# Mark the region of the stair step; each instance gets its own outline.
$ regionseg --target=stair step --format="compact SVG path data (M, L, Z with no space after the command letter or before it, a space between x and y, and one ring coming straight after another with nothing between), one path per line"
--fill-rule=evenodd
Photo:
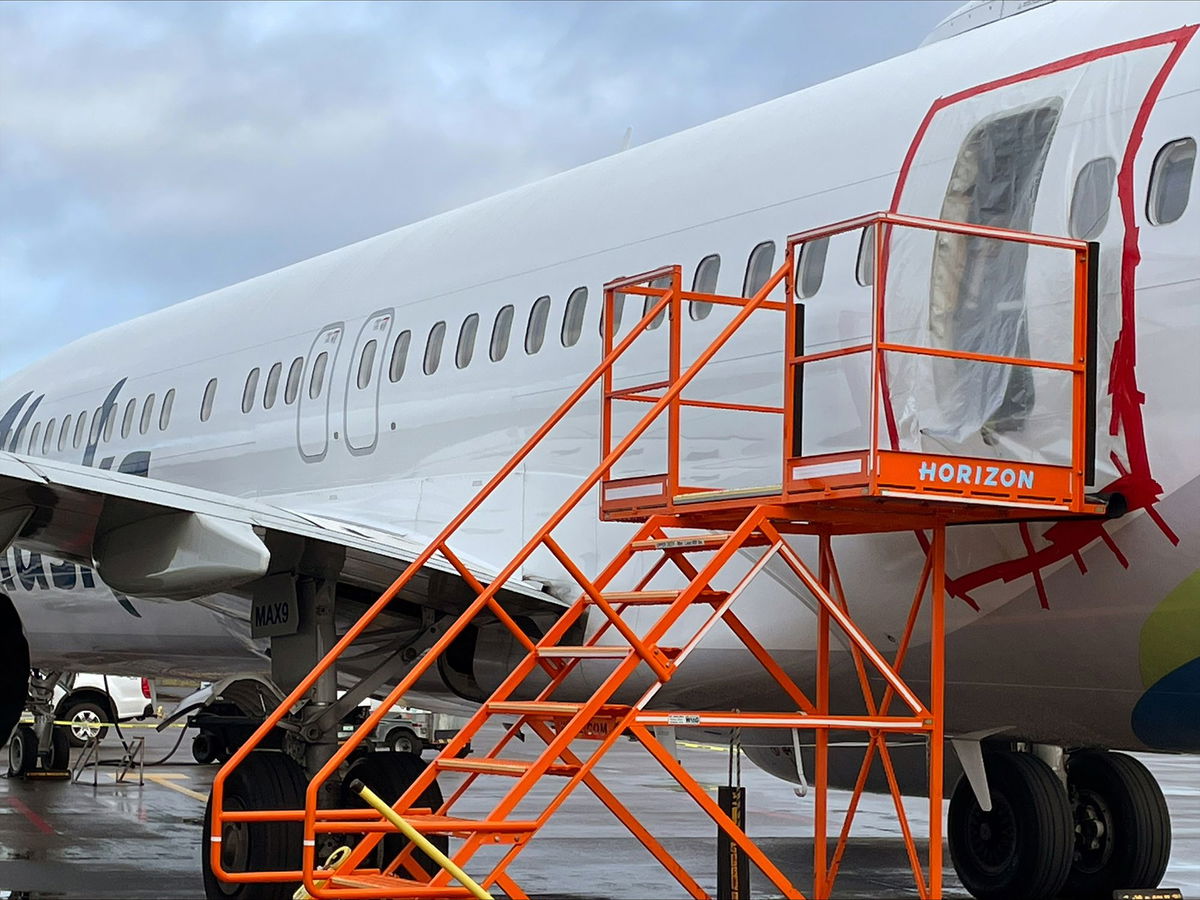
M686 552L692 552L715 548L724 544L732 534L729 532L712 532L695 535L677 537L650 539L633 542L630 546L633 551L654 550L676 550Z
M549 701L494 701L485 704L489 713L544 718L571 718L583 708L584 704ZM615 718L627 713L631 707L618 705L602 705L594 718Z
M330 887L369 890L371 898L456 898L473 896L469 890L457 884L435 887L408 878L379 874L358 874L353 873L345 875L333 875L330 881Z
M643 606L656 605L668 605L674 602L683 590L653 590L651 591L637 591L605 593L603 597L613 605ZM696 603L708 603L725 598L728 593L709 590L704 590L692 601Z
M587 658L618 659L624 659L633 651L632 647L626 645L618 646L578 646L559 645L547 647L538 648L538 655L543 658L559 658L582 659ZM656 648L668 659L673 658L681 652L681 648L660 646Z
M470 773L504 775L518 777L523 775L536 764L537 760L518 760L491 758L473 759L469 757L461 759L435 759L434 763L440 770L466 772ZM547 769L546 774L552 775L573 776L580 770L576 765L554 764Z

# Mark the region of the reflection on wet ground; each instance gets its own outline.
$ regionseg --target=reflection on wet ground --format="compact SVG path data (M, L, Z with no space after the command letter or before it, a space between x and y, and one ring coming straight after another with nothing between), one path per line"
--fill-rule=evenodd
M146 770L146 785L113 783L113 770L102 770L99 785L0 779L0 900L63 898L203 898L198 864L204 800L215 768L191 765L185 739L182 751L162 766ZM582 791L573 796L509 870L530 895L541 898L662 898L684 895L667 873L590 794ZM597 768L599 775L707 890L715 891L715 827L635 744L621 742ZM872 796L864 803L835 893L845 897L916 896L888 798ZM748 791L749 830L769 856L805 890L811 858L811 814L808 802L795 796L791 787L745 763L741 778ZM1181 889L1185 896L1200 899L1200 762L1192 758L1145 756L1165 791L1175 824L1172 860L1164 885ZM725 783L728 759L723 751L680 744L684 765L703 785ZM174 742L174 735L152 735L147 742L148 757L164 754ZM911 813L916 833L928 831L922 803L913 801ZM946 897L966 897L948 866ZM480 799L463 813L483 812L494 797ZM759 876L757 896L772 896ZM848 795L831 792L834 807Z

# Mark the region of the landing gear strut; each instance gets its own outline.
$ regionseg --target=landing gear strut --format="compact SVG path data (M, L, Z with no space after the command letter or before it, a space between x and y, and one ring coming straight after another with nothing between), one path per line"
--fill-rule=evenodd
M1171 834L1169 815L1162 792L1147 768L1131 756L1107 751L1085 750L1070 754L1065 765L1066 786L1058 773L1032 753L989 751L983 756L992 809L984 811L965 777L957 785L950 804L947 833L954 867L967 891L980 900L1000 900L1011 897L1039 900L1060 896L1083 900L1107 900L1119 888L1152 889L1159 885L1170 856Z

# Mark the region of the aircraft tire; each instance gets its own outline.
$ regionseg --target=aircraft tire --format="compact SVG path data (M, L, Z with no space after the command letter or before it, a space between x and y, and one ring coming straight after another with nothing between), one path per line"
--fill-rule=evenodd
M1066 790L1052 769L1032 754L1009 752L984 753L984 762L993 810L983 813L965 776L959 779L949 806L947 836L953 865L964 887L979 900L1047 900L1057 895L1067 878L1072 860L1074 825Z
M427 766L416 754L380 751L361 757L352 763L343 782L342 802L346 808L363 808L368 805L358 796L350 793L349 786L354 780L360 780L386 801L393 802L401 796ZM401 835L393 835L382 840L383 852L379 861L381 866L386 865L400 853L409 842ZM416 801L416 806L436 810L443 804L443 796L439 786L435 780ZM439 868L423 853L415 853L414 858L426 872L433 874ZM443 853L448 852L449 838L445 835L429 835L428 839Z
M46 766L51 770L61 772L69 769L71 749L68 730L66 726L53 726L51 733L51 752Z
M8 745L9 755L9 762L8 773L10 777L22 777L35 769L37 764L38 748L38 742L36 733L32 727L23 723L17 726L10 737Z
M303 771L290 757L278 752L253 752L242 762L225 783L225 807L232 810L279 809L303 808L306 783ZM223 867L228 871L295 870L301 866L302 828L299 822L235 823L224 826L221 843ZM201 854L202 875L206 900L291 900L296 884L275 883L259 884L221 882L212 871L209 851L212 805L211 796L205 812Z
M1128 755L1106 751L1081 751L1071 755L1067 764L1068 786L1074 811L1075 829L1074 861L1063 892L1063 896L1075 898L1109 898L1119 888L1152 889L1159 885L1168 864L1171 845L1170 815L1162 792L1153 776L1141 762Z

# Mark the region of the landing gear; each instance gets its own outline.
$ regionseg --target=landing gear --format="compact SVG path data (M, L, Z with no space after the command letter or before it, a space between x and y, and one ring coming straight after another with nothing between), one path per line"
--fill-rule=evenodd
M19 724L13 732L8 744L9 754L9 764L8 773L10 777L22 777L36 769L38 743L35 731L32 727L26 724Z
M1074 860L1062 894L1075 898L1109 898L1117 888L1156 888L1165 872L1170 853L1171 834L1169 813L1161 790L1150 772L1138 760L1123 754L1104 751L1081 751L1071 755L1067 764L1068 786L1074 813Z
M303 771L292 759L283 753L265 751L250 754L228 779L225 786L225 807L231 810L294 809L303 807L306 783ZM302 826L298 823L227 823L221 832L221 866L228 872L299 869L301 861ZM221 882L212 871L210 842L206 837L201 852L205 896L211 900L290 900L296 886L279 883L254 884ZM205 835L210 834L211 796L205 813Z
M426 767L418 755L401 752L376 752L359 758L350 765L342 782L342 804L349 808L362 808L368 805L359 797L350 793L348 786L358 779L389 803L399 798ZM380 868L387 865L408 845L408 840L401 835L385 837L376 851L376 861ZM438 810L444 801L439 787L435 781L413 805ZM439 868L423 853L416 853L413 858L430 875ZM429 835L429 839L443 854L447 852L449 843L448 836Z
M1028 900L1047 900L1057 895L1070 874L1074 836L1074 824L1066 790L1052 768L1030 753L985 752L983 758L991 800L991 811L984 812L965 777L960 780L950 801L947 835L954 868L965 888L978 900L1006 900L1018 897Z

